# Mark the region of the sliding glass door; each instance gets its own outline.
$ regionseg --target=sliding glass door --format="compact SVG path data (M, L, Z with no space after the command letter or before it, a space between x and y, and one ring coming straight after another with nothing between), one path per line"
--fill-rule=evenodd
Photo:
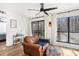
M38 24L39 26L38 22L32 22L32 33L33 35L38 33Z
M56 41L63 42L68 42L68 18L66 17L62 18L59 18L57 23L58 25L58 30L57 28L58 32L57 30L58 34L58 40Z
M58 18L57 26L58 25L57 31L58 35L56 36L58 36L58 40L56 41L61 42L62 42L74 44L79 44L79 38L78 40L79 34L79 16L71 16L73 17L68 17Z
M79 16L73 16L75 17L70 17L70 43L79 44Z
M40 20L42 21L33 21L32 24L32 32L33 36L35 34L41 35L39 36L44 37L44 36L45 32L44 34L45 30L43 29L45 29L44 25L45 27L44 23L45 25L44 20Z

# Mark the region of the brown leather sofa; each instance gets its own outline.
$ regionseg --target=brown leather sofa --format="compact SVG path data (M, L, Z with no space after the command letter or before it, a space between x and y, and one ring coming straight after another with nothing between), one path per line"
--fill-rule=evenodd
M40 44L35 44L35 41L36 43L39 39L39 37L37 36L27 36L24 38L23 47L24 53L29 55L32 56L41 56L45 55L45 51L46 49L49 45L49 43L47 43L43 46L39 45Z

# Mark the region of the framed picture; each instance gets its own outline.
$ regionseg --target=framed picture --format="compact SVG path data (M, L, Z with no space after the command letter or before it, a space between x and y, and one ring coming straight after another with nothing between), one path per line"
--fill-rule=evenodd
M17 21L14 19L10 19L10 28L17 28Z

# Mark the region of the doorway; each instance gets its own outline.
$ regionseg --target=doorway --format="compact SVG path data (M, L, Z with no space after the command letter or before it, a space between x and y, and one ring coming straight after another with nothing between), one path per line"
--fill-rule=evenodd
M0 17L0 43L3 44L3 43L6 44L6 18L1 16Z

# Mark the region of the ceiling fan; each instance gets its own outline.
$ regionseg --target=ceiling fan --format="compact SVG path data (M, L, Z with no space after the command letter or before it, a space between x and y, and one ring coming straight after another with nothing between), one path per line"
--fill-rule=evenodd
M2 21L0 17L0 22L4 22L6 21Z
M57 9L57 7L50 8L46 8L45 10L44 5L44 3L40 3L40 7L41 5L40 10L33 9L29 9L27 10L38 11L40 12L35 15L37 15L41 12L44 12L44 14L49 15L47 12L48 11Z
M0 13L5 14L6 14L4 11L0 10Z

